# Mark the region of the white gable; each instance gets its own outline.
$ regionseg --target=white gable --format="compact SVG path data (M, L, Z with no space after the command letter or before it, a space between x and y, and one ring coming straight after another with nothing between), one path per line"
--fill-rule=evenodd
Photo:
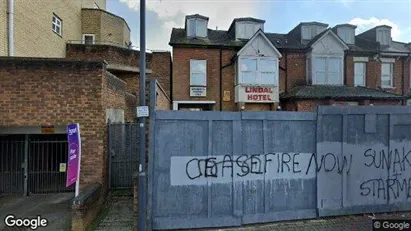
M268 57L274 57L281 58L281 54L279 52L272 44L264 34L260 31L258 31L249 41L238 53L239 56L260 56L262 55Z
M330 32L326 33L320 38L312 45L312 53L317 54L343 54L344 50L348 48L333 32L329 31Z

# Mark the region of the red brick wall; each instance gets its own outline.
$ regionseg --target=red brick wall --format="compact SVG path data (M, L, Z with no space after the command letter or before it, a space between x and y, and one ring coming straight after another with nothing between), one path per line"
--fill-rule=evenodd
M410 70L411 60L405 61L404 59L404 67L403 65L404 71L405 80L404 83L405 81L404 90L404 91L406 95L411 87L410 84L411 79L411 75Z
M384 89L385 91L393 93L402 95L404 90L405 92L407 88L408 90L407 83L409 87L409 76L409 68L407 68L407 62L404 62L404 66L402 59L398 59L393 65L393 89ZM381 63L378 61L370 59L367 64L366 83L367 87L372 88L381 89ZM405 88L403 88L403 69L404 67L405 83Z
M345 66L346 66L344 70L344 75L345 81L344 81L347 86L354 86L354 67L353 56L351 55L347 55L345 61Z
M287 72L286 89L287 91L296 86L301 84L305 84L307 82L306 79L306 58L304 53L291 53L291 52L286 55L287 60L287 64L286 68ZM280 91L285 89L280 89ZM285 57L285 55L282 56Z
M99 182L104 184L107 177L105 170L106 166L104 148L106 127L105 122L105 112L102 106L103 81L105 70L104 64L100 62L94 62L66 61L62 59L38 59L16 58L0 58L0 126L22 126L39 125L49 123L55 125L64 125L75 122L80 124L82 133L82 148L81 189L94 182Z
M156 104L155 109L158 110L171 110L171 101L169 97L166 93L166 92L158 82L156 82Z
M220 110L220 89L219 85L220 57L220 49L200 48L191 48L173 47L173 93L173 100L187 100L216 101L215 110ZM202 59L207 60L207 97L189 97L190 69L190 59ZM225 110L231 110L235 108L234 99L234 64L223 69L223 91L228 89L231 93L231 98L230 102L224 102L223 105ZM231 59L236 52L229 50L223 50L223 66L230 63Z
M216 101L215 110L219 110L220 89L219 88L219 50L207 48L189 48L173 47L173 100L205 100ZM280 61L279 78L279 89L280 93L291 89L296 86L307 84L306 77L306 55L303 53L289 51L286 53L283 52L283 57ZM207 60L207 97L189 97L189 80L190 70L189 59L203 59ZM409 60L405 65L401 59L394 62L394 89L384 89L385 91L400 94L407 93L410 85ZM223 110L236 111L238 108L234 101L235 71L234 65L223 69L223 91L230 91L231 97L230 102L223 102ZM366 86L370 88L380 89L381 85L381 63L370 58L366 65ZM346 56L344 71L344 81L347 86L354 86L354 66L353 57L358 55L350 54ZM223 65L230 63L230 59L237 53L233 50L223 50ZM288 102L285 105L285 109L299 109L298 105L294 106ZM303 102L301 108L312 108L311 103L304 106ZM405 84L403 84L403 69L405 77ZM250 107L259 108L255 105ZM270 106L259 107L266 108ZM282 66L286 71L281 69Z
M317 107L317 106L322 105L329 105L329 101L327 100L298 100L297 102L296 100L297 111L301 111L310 112L316 111Z
M125 101L126 83L114 75L108 72L106 72L103 84L104 94L104 99L103 104L105 109L113 108L116 109L125 109L126 102Z
M104 60L111 64L117 64L126 66L139 67L140 60L140 56L139 51L134 50L115 46L111 45L95 45L73 44L67 44L66 51L66 58L77 58L89 60ZM148 69L151 69L152 58L152 54L146 53L146 63Z
M165 93L169 96L171 96L171 53L169 52L153 52L152 57L152 65L151 63L152 71L152 75L160 84L165 91Z
M247 103L249 104L245 104L245 111L270 111L275 107L271 104L265 104L251 103Z
M370 104L373 104L375 106L383 106L385 105L390 106L401 105L401 102L399 100L389 101L374 100L370 100Z
M228 101L223 101L222 104L222 110L229 111L235 111L239 109L237 109L237 105L235 102L235 89L236 81L235 64L225 67L222 71L222 83L223 81L222 91L229 91L230 93L230 100ZM232 60L232 58L236 55L236 51L232 50L223 50L222 53L222 66L225 66L231 64ZM219 100L220 93L218 91L218 96L217 100L219 104ZM219 110L219 107L216 107L216 110ZM219 69L219 65L218 68L216 69Z

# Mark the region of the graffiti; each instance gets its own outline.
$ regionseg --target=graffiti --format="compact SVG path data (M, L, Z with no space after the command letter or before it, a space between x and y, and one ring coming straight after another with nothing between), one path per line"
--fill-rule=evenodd
M394 173L400 171L402 172L406 170L406 167L411 167L411 150L406 151L403 147L402 150L394 149L387 152L384 150L377 151L372 149L367 149L364 153L364 155L368 160L363 164L368 167L374 167L378 169L380 168L389 170L392 169Z
M364 153L364 157L366 157L364 164L366 167L380 169L385 171L388 177L384 178L373 178L365 181L360 184L360 196L370 196L387 200L400 198L398 197L403 196L407 198L411 198L411 177L405 177L402 173L411 167L411 150L406 150L405 148L399 149L396 148L388 151L382 150L367 149Z
M349 164L346 156L343 156L342 164L340 158L340 157L333 155L335 154L329 153L321 156L320 164L318 164L317 160L318 160L315 153L313 153L310 159L309 166L308 164L307 173L310 168L312 163L312 161L314 161L316 170L318 172L320 172L322 168L323 168L325 172L329 172L334 171L337 166L337 171L340 175L342 173L344 169L346 169L346 173L349 173L352 165L352 155L349 155ZM331 160L332 164L326 165L326 160Z
M239 156L235 156L227 155L223 156L219 162L216 157L200 158L193 158L187 161L185 168L187 177L192 180L202 177L209 178L214 178L227 176L234 177L234 176L243 177L254 174L258 175L270 173L270 174L287 173L298 174L302 173L307 175L312 171L320 172L322 169L326 172L334 171L340 174L344 171L349 172L352 164L352 154L347 159L346 155L342 158L332 153L328 153L319 157L314 153L309 154L309 160L305 159L301 160L301 153L267 153L269 154L251 155L250 156L246 154Z
M388 179L378 178L368 180L361 183L360 188L361 192L360 193L361 196L370 196L384 199L384 200L392 198L395 199L399 198L401 194L407 198L411 198L411 178L400 178L401 174L396 173L393 177L388 177Z

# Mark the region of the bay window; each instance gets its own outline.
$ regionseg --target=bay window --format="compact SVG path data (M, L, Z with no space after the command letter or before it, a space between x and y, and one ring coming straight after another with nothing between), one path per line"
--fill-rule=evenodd
M313 84L339 85L343 84L342 66L343 59L340 57L314 57L313 60Z
M245 84L278 85L278 60L270 58L250 57L245 58L240 58L239 71L239 84Z
M386 87L388 88L393 87L393 64L391 63L382 63L381 66L381 85L383 88Z
M365 86L366 72L366 63L362 62L355 62L354 65L354 86Z
M194 59L190 60L190 86L206 86L206 60L192 60Z

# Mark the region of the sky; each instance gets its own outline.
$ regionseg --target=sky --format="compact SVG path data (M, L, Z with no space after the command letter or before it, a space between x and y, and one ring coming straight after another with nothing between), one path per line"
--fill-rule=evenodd
M281 33L287 33L299 23L306 21L316 21L327 23L331 27L338 24L347 23L357 25L356 34L378 25L388 25L392 27L392 36L394 41L411 42L411 0L234 0L146 0L146 48L153 50L171 50L169 43L172 28L184 28L185 15L197 13L209 17L208 28L213 29L227 30L234 18L241 17L252 17L265 20L264 32ZM139 0L107 0L107 10L124 18L131 29L131 40L134 46L139 46L140 17Z

